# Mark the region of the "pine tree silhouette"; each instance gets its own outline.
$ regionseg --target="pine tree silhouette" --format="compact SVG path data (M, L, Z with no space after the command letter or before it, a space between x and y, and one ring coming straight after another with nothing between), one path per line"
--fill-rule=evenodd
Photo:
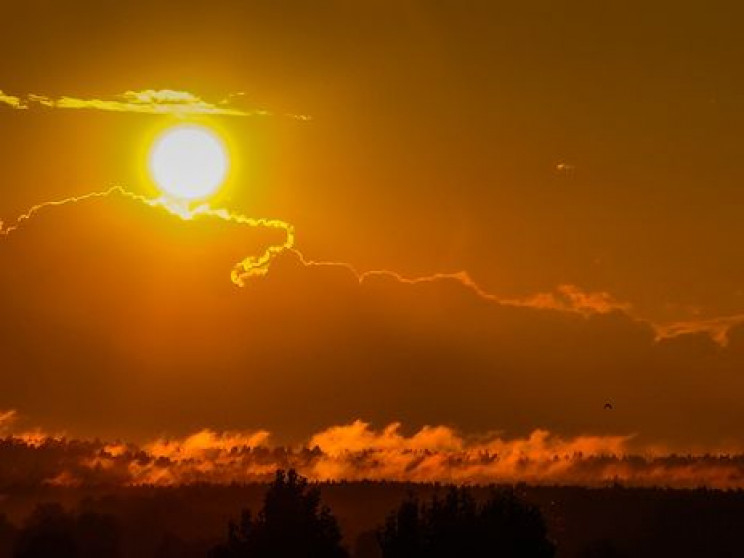
M388 518L384 527L377 533L383 558L424 558L489 557L550 558L554 555L554 545L548 540L546 525L538 509L516 497L512 490L494 494L485 502L479 505L466 488L451 488L443 500L435 495L429 503L422 504L413 497L409 497Z
M255 519L248 509L243 512L240 522L229 524L227 543L214 548L211 558L347 558L348 554L341 544L341 534L336 520L328 507L321 507L319 488L308 486L307 480L292 470L286 473L280 470L266 493L263 507Z

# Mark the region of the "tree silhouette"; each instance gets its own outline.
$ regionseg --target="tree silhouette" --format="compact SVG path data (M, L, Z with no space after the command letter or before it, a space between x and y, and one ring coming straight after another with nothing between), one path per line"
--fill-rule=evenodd
M320 506L320 490L316 487L310 487L305 479L292 470L286 473L279 469L265 496L263 508L254 520L249 510L244 510L239 523L229 525L227 543L216 547L211 554L212 558L347 558L348 554L341 544L341 534L336 520L329 508Z
M362 532L358 535L355 542L353 554L354 558L382 558L381 550L378 542L377 531L372 530Z
M623 558L624 554L620 552L612 541L604 539L606 540L595 541L586 546L579 554L579 558Z
M14 550L14 558L77 558L78 554L76 542L74 536L74 518L65 512L59 504L45 504L37 507L27 519L17 538Z
M548 540L546 526L542 516L537 508L517 498L513 491L495 492L482 504L478 504L466 488L453 488L449 490L444 499L434 496L429 503L422 504L413 497L409 497L387 519L385 526L377 533L383 558L413 558L498 557L549 558L554 555L554 545Z
M90 512L76 516L67 512L58 504L44 504L37 507L28 518L19 532L14 545L13 558L119 558L119 538L117 525L112 517Z
M4 513L0 513L0 556L6 557L11 555L14 542L17 535L17 530Z
M120 546L118 525L112 516L91 512L84 512L77 517L75 533L79 558L118 558L120 554L119 546Z

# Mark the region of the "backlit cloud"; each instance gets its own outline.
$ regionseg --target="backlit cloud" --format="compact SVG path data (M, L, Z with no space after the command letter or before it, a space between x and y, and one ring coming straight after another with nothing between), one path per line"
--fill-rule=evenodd
M445 422L472 433L501 427L513 440L545 425L564 441L594 433L638 432L640 440L670 443L680 449L703 441L710 447L734 437L732 416L743 416L735 396L744 386L741 379L742 335L730 335L742 326L727 323L728 346L716 346L707 330L674 330L661 337L658 326L632 315L630 307L604 292L588 292L571 285L524 299L507 299L484 290L464 271L409 278L388 270L360 271L343 262L309 260L297 249L293 226L282 221L254 218L207 206L181 207L116 189L38 205L4 227L0 296L6 316L0 337L6 385L0 403L43 418L44 425L86 434L150 438L153 425L170 423L175 434L202 429L191 421L197 407L201 424L220 424L231 430L258 425L293 438L310 437L324 424L340 424L353 413L381 423L399 417L421 430L409 441L396 423L379 433L358 422L324 432L313 442L335 456L335 447L395 450L412 445L454 452L462 442L450 431L421 425ZM107 253L117 265L101 265L100 253ZM680 430L679 423L692 415L697 419ZM238 290L230 288L231 269L233 282L249 288ZM48 409L44 401L55 400L55 409ZM102 225L106 234L90 234ZM133 418L129 406L141 409ZM614 411L602 410L612 400Z
M24 109L28 106L18 97L6 94L0 89L0 104L4 104L9 106L15 109Z
M675 322L658 326L658 330L659 338L671 338L683 335L703 333L708 335L721 346L727 346L729 339L728 340L729 331L734 327L744 323L744 315L734 315L714 318Z
M284 241L279 244L267 247L262 253L246 257L235 264L230 275L232 282L239 286L243 286L247 280L253 277L265 275L273 258L284 251L292 249L295 239L293 225L278 219L254 218L224 209L214 209L207 204L200 204L192 207L166 197L156 198L149 198L130 192L119 186L115 186L105 190L58 200L43 202L33 206L15 219L13 223L7 224L0 219L0 238L11 234L41 211L50 208L79 203L98 198L107 198L113 196L120 196L152 208L160 208L185 220L204 218L212 218L250 227L264 228L278 230L284 234Z
M248 116L264 116L272 114L264 109L245 110L231 106L232 96L218 103L209 102L189 92L165 89L161 90L128 91L112 98L82 98L69 96L53 97L35 94L29 94L24 97L13 96L0 92L0 104L4 104L14 109L27 109L35 107L43 107L57 109L82 109L162 115L167 114L178 116L201 115ZM295 118L305 120L311 118L305 115L287 115Z
M574 312L585 314L597 313L602 314L618 311L629 312L632 308L629 303L619 301L608 292L587 292L574 285L560 285L552 292L540 293L519 300L503 301L530 307Z

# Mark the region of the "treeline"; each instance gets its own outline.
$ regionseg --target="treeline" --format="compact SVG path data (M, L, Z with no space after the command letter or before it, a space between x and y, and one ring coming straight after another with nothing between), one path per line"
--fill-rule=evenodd
M0 488L0 558L24 556L147 558L216 558L240 556L348 556L354 558L476 556L555 556L569 558L744 556L741 540L744 523L744 491L627 488L620 485L603 488L552 486L473 486L464 489L435 484L380 482L309 483L294 473L282 473L270 483L257 484L112 487L28 486Z
M443 497L436 495L423 502L412 494L389 514L384 524L361 540L353 555L386 558L412 558L476 556L551 558L555 552L554 544L549 540L546 524L539 510L507 490L494 491L485 502L478 502L467 488L450 487ZM207 558L351 558L352 554L344 544L338 521L330 508L322 504L320 488L311 484L293 470L287 472L279 470L266 491L262 506L255 516L251 509L244 509L239 521L229 521L224 539L205 552ZM45 504L37 507L18 530L4 518L0 519L0 549L12 558L122 558L122 536L114 515L90 512L68 513L60 504ZM166 536L156 551L156 558L190 558L197 550L180 548Z

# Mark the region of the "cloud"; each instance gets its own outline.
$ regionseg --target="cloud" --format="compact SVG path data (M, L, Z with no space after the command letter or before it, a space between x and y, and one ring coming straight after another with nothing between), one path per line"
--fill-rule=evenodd
M4 104L9 106L15 109L24 109L28 107L22 102L22 100L18 97L5 94L1 89L0 92L0 104Z
M657 326L658 335L660 339L669 338L673 338L678 336L702 333L707 335L722 347L725 347L729 341L729 333L732 328L744 323L744 315L734 315L714 318L675 322L667 324L662 324Z
M229 106L232 96L219 103L209 102L189 92L165 89L161 90L127 91L113 98L81 98L66 96L54 98L43 95L30 94L23 98L4 94L0 90L0 103L15 109L28 109L36 106L57 109L82 109L162 115L167 114L178 116L207 115L240 116L268 116L271 112L261 109L245 110ZM286 115L301 120L310 120L308 115Z
M320 480L362 480L366 479L426 482L488 483L495 482L571 483L578 480L577 463L604 456L622 459L629 449L627 443L633 436L580 436L565 440L545 430L535 430L523 439L505 439L498 435L489 434L465 438L450 427L442 426L426 426L409 437L402 436L399 432L401 424L394 423L376 432L367 423L356 421L349 425L333 427L314 436L309 445L317 444L324 456L312 463L311 476ZM594 478L589 474L581 483L597 484L608 481L605 471L593 470Z
M436 427L424 426L421 430L411 437L407 438L400 434L401 423L392 423L379 432L373 431L368 423L358 420L348 425L332 427L313 436L309 443L310 447L319 447L324 453L332 455L369 450L421 450L434 451L461 450L463 445L462 441L451 428L440 426Z
M38 447L47 440L57 440L62 439L62 435L54 435L44 431L40 428L28 430L19 429L18 426L20 419L18 412L13 408L8 410L0 410L0 436L8 437L25 445L31 447Z
M236 263L231 274L232 282L243 287L248 279L267 274L271 262L276 256L286 251L292 252L306 267L323 268L336 268L352 273L359 283L381 278L390 278L399 283L410 285L443 282L457 282L484 300L500 304L573 312L586 315L594 313L602 314L617 311L630 311L630 304L617 301L611 294L604 292L586 292L574 285L559 285L554 292L541 293L522 299L501 298L484 290L464 271L441 273L415 277L406 277L391 270L373 270L361 272L348 263L343 262L310 260L295 248L295 232L292 224L276 219L254 218L222 208L213 208L207 203L194 206L164 197L151 199L131 192L118 185L105 190L37 204L16 218L14 223L7 225L0 219L0 236L8 236L42 210L100 198L119 196L133 200L149 207L160 208L185 220L212 218L250 227L260 227L281 230L285 236L285 242L268 248L262 254L247 257Z
M0 411L0 432L4 433L16 422L17 418L17 412L13 409L5 411Z
M574 172L576 167L572 164L564 162L560 162L555 165L556 172L566 174L570 174Z
M270 434L266 431L248 432L229 432L217 433L209 429L204 429L181 439L159 439L144 446L145 451L157 458L183 459L183 460L204 458L212 453L227 452L237 448L247 447L249 448L265 446Z
M539 293L524 299L506 301L514 304L541 309L548 309L575 312L582 314L604 314L617 311L629 312L633 308L629 303L618 301L608 292L584 292L577 285L559 285L554 292Z
M105 190L58 200L44 202L33 206L24 213L18 216L12 224L7 225L0 219L0 237L8 236L43 210L92 200L117 196L140 203L148 207L161 209L184 220L189 220L210 218L238 224L242 226L280 230L284 235L284 242L267 247L261 254L243 258L234 265L230 276L233 283L242 287L249 278L266 275L272 259L284 251L293 249L295 239L294 228L289 223L276 219L254 218L224 209L214 209L207 203L194 206L166 197L149 198L133 193L117 185Z
M401 424L395 422L377 431L359 419L350 424L334 426L312 436L307 444L296 448L272 447L267 444L269 433L264 431L218 433L206 429L180 439L158 440L141 445L48 437L32 441L12 434L0 442L0 484L37 485L41 483L72 486L95 485L153 485L168 486L196 483L225 484L268 480L277 468L296 468L301 474L318 481L345 480L410 481L414 482L491 483L575 484L598 486L619 482L631 486L744 488L744 454L695 455L680 456L648 451L643 454L631 454L628 447L632 436L583 436L564 438L543 430L534 431L524 438L507 439L493 434L464 437L450 427L440 426L425 427L409 436L400 435ZM20 472L15 462L32 458L37 465L32 469Z
M8 225L0 249L0 302L4 310L0 341L5 388L0 395L0 407L13 407L39 419L46 428L90 436L151 441L155 433L166 432L168 441L215 424L228 431L272 431L278 443L310 440L340 460L344 449L408 450L465 451L470 441L433 424L457 425L457 432L476 433L500 428L509 439L547 446L554 440L612 439L618 433L638 433L628 444L659 442L670 448L721 447L739 435L733 428L744 416L736 396L744 386L740 371L744 358L743 344L734 336L727 347L716 346L705 332L678 332L673 338L660 338L656 326L631 314L631 308L605 292L587 292L572 286L514 301L486 291L462 271L410 278L387 270L360 271L343 262L309 260L299 250L291 225L206 207L184 208L115 189L38 205ZM357 415L390 427L379 432L349 420ZM415 438L407 439L397 421L418 429ZM541 427L552 432L546 442L530 436ZM342 424L336 430L324 430L327 424ZM184 445L161 446L184 452ZM609 399L615 410L602 410Z

